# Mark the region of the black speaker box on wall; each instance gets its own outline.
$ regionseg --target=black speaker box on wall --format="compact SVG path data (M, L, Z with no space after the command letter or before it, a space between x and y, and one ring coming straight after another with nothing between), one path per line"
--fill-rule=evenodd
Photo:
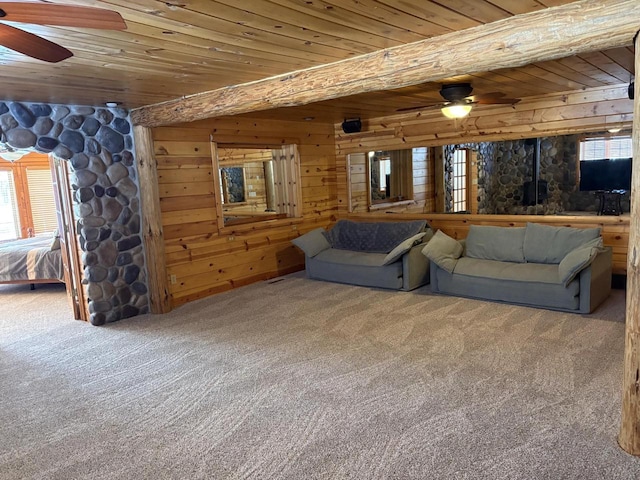
M629 85L628 90L628 94L629 98L633 100L634 98L634 90L635 82L631 82Z
M362 127L361 121L358 117L357 119L345 119L343 123L342 124L342 128L345 134L346 133L355 133L360 132Z

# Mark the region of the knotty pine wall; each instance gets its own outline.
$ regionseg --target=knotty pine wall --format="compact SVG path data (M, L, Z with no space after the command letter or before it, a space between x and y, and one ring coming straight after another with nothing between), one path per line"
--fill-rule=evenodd
M433 227L457 238L465 238L469 223L503 226L521 226L528 221L570 226L601 226L605 244L613 248L614 273L626 274L629 227L629 216L605 217L530 216L435 214L435 191L430 188L431 198L425 197L425 205L417 212L405 207L398 209L393 215L376 212L363 213L361 208L349 210L349 175L345 173L348 166L347 155L375 150L439 146L459 143L528 138L603 130L610 126L631 126L633 114L633 101L629 100L626 86L590 88L583 91L526 98L514 106L496 106L477 108L466 119L448 120L437 110L421 111L363 121L362 131L354 134L344 134L339 123L334 125L336 138L336 157L338 176L339 216L365 220L381 219L388 220L426 218Z
M336 172L334 130L333 125L303 122L260 120L235 117L207 120L191 124L157 128L153 130L154 148L158 166L158 176L169 288L172 307L225 290L299 270L304 269L304 256L289 241L297 236L318 226L328 227L336 218L338 210L338 192ZM297 143L301 164L303 218L271 221L267 223L224 228L223 233L218 233L215 203L211 153L209 140L212 133L216 143L239 143L246 147L263 148L267 145Z

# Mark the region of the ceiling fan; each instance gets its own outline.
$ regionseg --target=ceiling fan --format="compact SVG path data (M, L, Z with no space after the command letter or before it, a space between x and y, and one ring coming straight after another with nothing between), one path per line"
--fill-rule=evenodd
M419 106L400 108L395 111L400 112L433 108L440 108L443 114L449 118L461 118L467 115L475 104L509 104L513 105L519 102L520 98L508 98L503 92L494 92L482 95L477 95L471 96L473 89L470 83L454 83L452 84L443 84L439 93L445 101Z
M0 21L46 25L115 30L126 30L126 25L120 14L114 11L98 8L35 2L0 2ZM0 22L0 45L37 59L53 63L59 62L74 55L71 51L55 43L33 34Z

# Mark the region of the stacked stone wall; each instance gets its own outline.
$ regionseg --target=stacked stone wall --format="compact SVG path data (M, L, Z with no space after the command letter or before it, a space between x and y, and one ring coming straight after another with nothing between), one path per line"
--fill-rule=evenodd
M0 145L6 148L27 149L50 154L69 161L74 204L74 214L81 247L85 289L87 295L91 324L99 325L148 312L147 278L141 233L140 200L130 123L127 110L117 108L103 108L10 102L0 102Z

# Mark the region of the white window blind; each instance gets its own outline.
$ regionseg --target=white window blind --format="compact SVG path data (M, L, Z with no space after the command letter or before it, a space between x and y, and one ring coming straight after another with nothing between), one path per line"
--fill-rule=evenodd
M454 150L453 157L453 211L456 212L465 211L467 208L466 202L467 196L467 151L463 149Z
M630 135L623 135L612 137L591 137L580 140L580 160L592 160L607 159L628 158L632 157L632 140Z
M53 189L51 174L48 169L43 169L27 168L27 180L34 227L34 234L38 234L47 232L51 232L57 228L57 222Z
M19 237L20 227L19 216L14 181L13 172L8 170L0 170L0 241L7 240L12 240Z

